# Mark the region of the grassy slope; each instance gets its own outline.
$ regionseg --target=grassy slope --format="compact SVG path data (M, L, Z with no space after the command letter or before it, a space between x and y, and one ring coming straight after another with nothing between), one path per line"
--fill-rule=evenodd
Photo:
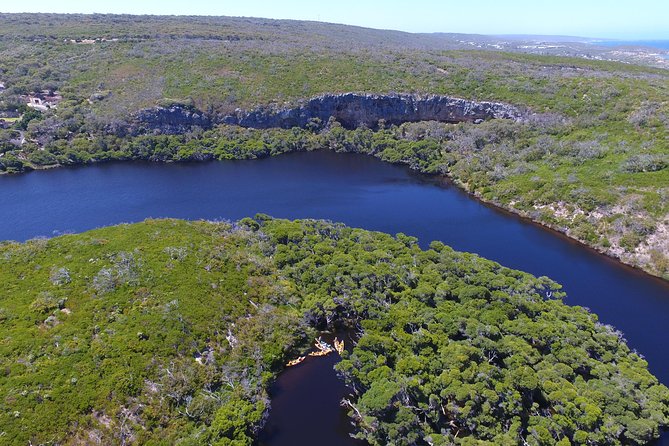
M556 228L592 246L657 275L669 276L669 168L669 120L669 75L663 70L618 63L484 51L461 50L449 36L420 35L316 23L251 19L93 16L77 17L22 15L0 15L3 32L0 50L7 67L0 77L10 88L4 95L6 106L16 92L58 87L67 100L50 118L28 125L28 137L37 141L12 154L32 164L68 163L122 156L111 153L128 142L111 139L100 145L101 129L135 111L168 100L191 103L204 111L226 113L238 107L250 108L260 104L294 102L317 94L348 91L440 93L470 98L505 101L541 114L530 130L521 129L521 137L505 138L478 147L470 138L468 150L453 150L442 140L431 157L444 167L438 170L481 197ZM63 40L103 37L121 40L80 46ZM99 92L105 99L89 104L87 98ZM38 146L46 146L50 155L36 151ZM76 150L85 156L67 156ZM4 161L7 171L16 168ZM17 160L9 154L5 160Z

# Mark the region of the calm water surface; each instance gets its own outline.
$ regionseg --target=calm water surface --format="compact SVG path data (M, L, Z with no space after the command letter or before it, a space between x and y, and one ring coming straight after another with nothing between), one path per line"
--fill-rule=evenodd
M283 218L324 218L358 227L392 233L402 232L418 237L423 247L433 240L440 240L458 250L474 252L510 267L550 277L564 285L568 304L586 306L599 315L602 322L612 324L624 332L630 345L646 356L651 371L669 385L669 284L623 266L557 234L480 203L446 182L416 174L403 167L390 165L366 156L321 152L299 153L261 160L182 164L123 163L73 168L63 168L17 176L0 176L0 239L24 240L37 236L51 236L70 231L78 232L111 224L140 221L148 217L172 217L190 219L237 219L260 212ZM331 368L334 357L305 363L284 373L272 390L274 409L262 445L273 446L303 444L336 445L358 444L347 438L348 424L337 404L346 391L336 380Z
M660 49L665 50L669 50L669 40L633 40L629 41L601 41L595 42L596 45L613 47L620 46L640 46L644 47Z

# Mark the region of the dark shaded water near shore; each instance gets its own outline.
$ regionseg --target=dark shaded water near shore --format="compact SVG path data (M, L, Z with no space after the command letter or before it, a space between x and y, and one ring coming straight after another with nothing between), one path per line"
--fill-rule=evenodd
M339 403L343 398L348 397L350 393L333 371L333 367L339 360L338 354L334 353L324 357L308 357L303 363L285 370L271 389L272 409L268 422L260 436L257 446L291 446L303 444L323 446L365 446L365 442L351 439L348 434L351 430L351 420ZM346 348L350 350L352 343L352 332L340 332L336 334L345 342ZM323 334L322 339L332 345L335 334Z
M567 304L586 306L599 315L601 320L623 331L630 345L646 356L651 370L666 385L669 380L669 284L622 265L558 234L477 201L444 180L413 173L405 167L390 165L367 156L321 152L297 153L263 160L178 164L121 163L57 169L18 176L0 176L0 239L24 240L37 236L51 236L70 231L78 232L105 225L140 221L149 217L170 217L190 219L237 219L260 212L282 218L323 218L366 229L417 236L424 248L433 240L440 240L458 250L474 252L507 266L550 277L565 286ZM335 356L307 362L287 370L272 389L274 409L262 438L262 446L317 444L321 446L359 444L348 438L349 424L338 404L347 391L332 372ZM669 445L666 437L658 444Z

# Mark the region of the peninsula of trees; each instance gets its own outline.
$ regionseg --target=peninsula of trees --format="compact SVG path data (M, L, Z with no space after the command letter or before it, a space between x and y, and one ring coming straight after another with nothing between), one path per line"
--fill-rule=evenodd
M354 348L336 368L355 392L347 402L358 436L373 445L556 445L582 444L639 445L657 437L661 427L669 425L669 390L648 372L646 361L628 348L621 334L585 309L562 304L560 286L546 277L538 278L434 242L424 251L411 236L392 236L317 220L285 221L261 215L236 222L154 220L22 243L0 243L0 333L0 422L3 444L119 444L251 445L271 406L266 389L289 360L304 354L318 331L350 326L361 334Z

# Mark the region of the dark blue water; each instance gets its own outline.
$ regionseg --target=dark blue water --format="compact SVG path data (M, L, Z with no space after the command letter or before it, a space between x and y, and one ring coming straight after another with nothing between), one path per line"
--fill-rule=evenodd
M602 322L612 324L625 333L630 345L645 355L651 369L665 384L669 384L669 284L621 265L557 234L480 203L446 182L416 174L403 167L386 164L367 156L322 152L296 153L263 160L181 164L128 163L57 169L18 176L0 176L0 239L24 240L41 235L50 236L68 231L81 231L115 223L140 221L148 217L174 217L190 219L237 219L260 212L283 218L325 218L355 226L392 233L402 232L418 237L424 247L433 240L440 240L458 250L475 252L508 266L540 275L547 275L564 285L568 304L586 306L599 315ZM312 428L317 438L334 438L335 444L348 444L340 420L315 417L321 422ZM293 379L291 374L301 371L297 368L287 371L273 390L279 394L273 401L275 416L298 404L281 386ZM289 427L270 420L270 425L281 431L276 436L291 441L271 440L270 445L307 444L294 441L305 432L291 432ZM337 405L341 389L322 395L308 394L324 406ZM330 363L314 362L309 376L333 376Z

